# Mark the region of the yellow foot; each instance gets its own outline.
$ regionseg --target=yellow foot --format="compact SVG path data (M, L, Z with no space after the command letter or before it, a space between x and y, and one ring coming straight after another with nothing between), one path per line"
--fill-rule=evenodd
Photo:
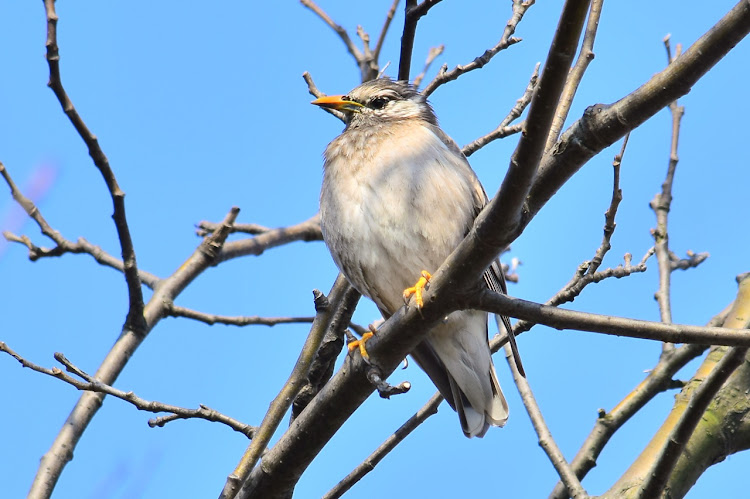
M432 276L429 272L423 270L420 277L415 286L405 289L403 293L404 300L408 303L408 299L413 295L415 296L416 305L418 309L422 309L423 305L422 293Z
M372 324L369 327L370 331L363 334L362 338L348 343L348 351L351 352L358 348L361 355L364 360L369 364L369 355L365 348L365 344L370 338L374 336L375 328Z

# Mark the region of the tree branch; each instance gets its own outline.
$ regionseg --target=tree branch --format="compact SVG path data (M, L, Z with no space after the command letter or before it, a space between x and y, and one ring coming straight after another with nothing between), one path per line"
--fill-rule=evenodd
M521 318L557 329L568 329L675 343L690 343L706 345L717 345L750 347L750 334L740 333L733 329L713 327L704 327L663 323L573 311L527 301L505 295L497 294L487 290L469 302L469 308L488 311L492 313Z
M299 241L309 242L322 240L322 234L320 230L320 218L318 213L309 219L296 225L270 230L254 237L226 243L214 262L215 265L228 260L249 255L259 256L266 250L292 242Z
M314 290L316 317L307 340L289 377L278 395L271 404L254 438L234 471L230 474L220 497L224 498L243 497L241 488L250 473L257 463L286 412L305 383L314 358L324 336L327 331L337 309L342 303L350 288L349 284L345 277L340 274L332 288L328 298L319 291Z
M662 185L662 193L657 193L649 205L656 215L657 225L651 232L655 242L655 248L659 271L659 288L655 295L659 308L661 320L668 323L672 323L672 318L670 298L671 276L673 269L671 264L670 255L668 229L668 214L670 210L672 198L672 188L676 167L679 159L677 153L681 119L684 114L684 107L678 105L678 101L674 101L668 105L672 118L672 132L669 163L665 180ZM664 40L669 64L674 62L669 44L669 35ZM672 350L674 345L664 343L663 348L664 352ZM676 53L678 57L681 51L681 47L678 43Z
M512 37L519 23L528 9L535 3L535 0L521 1L523 0L513 0L513 11L512 16L507 22L500 40L495 46L487 50L480 56L474 59L472 62L465 65L459 65L448 72L447 65L443 66L436 77L428 84L422 92L425 96L429 96L440 86L450 81L456 80L457 78L466 73L481 68L492 60L493 57L510 46L521 41L521 39Z
M696 387L687 405L669 434L650 468L650 472L645 475L643 484L638 494L641 498L655 497L663 491L677 462L711 401L734 371L744 362L748 347L736 347L728 350L715 365L702 383ZM724 324L724 328L739 329L747 329L750 325L750 274L745 274L739 283L739 290L733 307ZM661 429L655 438L657 441L662 433ZM653 447L656 442L652 442L648 447Z
M568 77L545 146L545 150L549 149L554 145L558 138L567 117L575 95L586 70L595 56L593 48L602 8L603 0L592 0L581 50L579 56Z
M114 210L113 217L121 248L122 259L124 263L123 270L127 286L129 299L129 307L123 330L131 330L138 334L144 335L147 327L144 318L144 302L134 248L127 221L124 198L125 194L120 188L106 156L99 144L97 138L88 128L72 103L63 86L60 73L60 58L57 40L57 29L58 17L55 11L55 0L44 0L47 22L46 57L49 68L49 80L48 85L53 91L66 115L87 146L89 154L104 180L111 196Z
M273 326L281 324L300 323L312 323L315 317L271 317L249 316L226 316L199 312L194 310L172 304L167 304L167 315L174 317L181 317L203 322L209 325L219 324L239 326L256 325Z
M124 273L125 267L123 262L81 237L76 243L66 239L56 230L52 228L44 218L36 205L20 191L2 162L0 162L0 173L9 187L14 199L34 221L39 227L42 233L54 241L56 246L52 249L35 246L27 236L18 236L7 231L2 233L7 241L21 243L29 249L29 260L34 261L41 258L61 256L66 253L89 254L100 264ZM161 281L158 277L148 272L138 269L138 277L141 282L152 289Z
M410 71L414 40L416 33L416 27L418 22L422 16L426 15L429 10L442 0L423 0L420 4L415 0L406 0L405 9L405 20L401 42L400 61L398 75L399 80L410 80Z
M510 346L506 344L505 349L506 359L511 370L518 390L533 426L538 436L538 442L547 455L574 499L585 499L589 497L557 445L542 415L526 377L519 372L515 362L511 360L513 354Z
M221 228L210 236L205 238L191 256L169 277L161 281L144 308L145 331L123 330L93 377L105 385L112 385L136 350L156 324L166 315L166 304L171 302L201 273L215 263L217 255L220 251L229 233L229 228L239 213L239 208L233 208L226 216ZM38 471L29 493L29 497L42 498L49 498L65 466L72 458L74 450L79 440L103 402L104 393L85 392L79 399L65 422L48 452L42 457Z
M521 123L511 126L508 125L520 116L531 101L537 83L540 64L537 64L523 95L517 100L514 106L496 129L484 136L476 139L462 148L462 152L467 157L496 139L503 138L509 135L522 131L525 124Z
M137 396L131 391L126 392L115 388L92 377L73 364L62 353L55 353L55 359L65 366L67 371L72 373L85 381L81 382L57 368L48 369L30 362L8 347L5 343L0 341L0 352L5 352L14 358L24 367L43 374L49 375L73 386L78 390L106 394L128 402L140 410L154 413L167 412L172 413L170 416L149 420L149 427L163 426L168 420L196 418L224 424L251 439L257 429L201 404L198 409L188 409L155 401L149 401Z
M611 105L600 104L589 107L581 118L565 131L554 147L546 152L539 169L537 177L529 194L528 209L528 221L539 211L559 188L591 158L657 113L661 109L690 91L691 87L750 32L750 6L748 0L742 0L704 35L670 65L632 93Z
M372 56L374 61L378 61L386 35L393 19L398 5L400 0L394 0L388 12L379 36L374 50Z

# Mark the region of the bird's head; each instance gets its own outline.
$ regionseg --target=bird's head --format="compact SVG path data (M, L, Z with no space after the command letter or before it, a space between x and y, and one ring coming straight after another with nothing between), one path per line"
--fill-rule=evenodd
M437 121L434 113L426 98L407 82L403 81L394 81L385 77L366 82L355 88L345 95L326 96L312 101L314 105L343 112L348 126L356 126L378 124L384 124L391 121L414 119L420 119L436 125Z

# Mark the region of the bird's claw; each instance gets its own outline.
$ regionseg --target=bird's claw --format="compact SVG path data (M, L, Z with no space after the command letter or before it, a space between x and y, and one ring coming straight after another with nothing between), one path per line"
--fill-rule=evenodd
M350 353L357 349L358 349L364 361L369 365L370 363L369 353L367 351L365 347L365 343L372 337L373 337L376 330L373 325L368 325L370 331L363 334L359 340L355 340L348 343L347 348Z
M421 276L413 287L408 288L404 290L403 295L404 300L407 305L408 301L411 296L414 295L417 308L420 309L422 308L424 304L422 296L424 290L427 284L430 280L432 276L429 272L424 270L421 272Z

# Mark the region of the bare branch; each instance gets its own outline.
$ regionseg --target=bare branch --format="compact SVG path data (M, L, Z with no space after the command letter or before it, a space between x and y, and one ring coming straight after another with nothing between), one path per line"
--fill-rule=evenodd
M344 337L348 332L347 325L354 330L368 330L350 321L361 296L352 286L348 286L343 295L339 306L334 309L332 318L329 323L321 344L316 353L308 373L305 385L301 388L292 405L290 426L294 420L307 406L332 376L337 358L344 346Z
M57 368L48 369L30 362L8 347L4 342L0 341L0 352L5 352L17 360L22 366L37 372L51 376L73 386L78 390L106 394L128 402L140 410L155 413L166 412L173 413L166 418L177 419L188 419L195 418L224 424L250 438L254 436L255 428L232 418L201 404L199 409L188 409L159 402L142 399L130 391L126 392L115 388L92 377L73 364L62 353L55 353L55 359L65 366L67 371L72 373L85 381L81 382ZM148 426L163 426L163 424L153 424L151 419Z
M587 494L557 445L542 415L526 377L519 372L515 362L511 360L513 356L510 346L506 344L505 349L506 359L511 370L518 390L533 426L538 436L539 444L545 452L565 484L571 496L575 499L589 498Z
M323 497L323 499L336 499L342 496L355 484L368 473L373 470L375 466L412 432L428 418L437 413L439 404L445 399L437 392L425 405L400 427L367 458L326 494Z
M269 249L296 241L304 241L306 242L322 240L322 234L320 230L320 220L319 213L307 220L292 226L269 230L269 231L252 238L229 242L224 245L214 264L242 256L253 255L257 256Z
M243 233L253 235L260 235L273 229L257 224L245 223L243 224L236 224L231 227L230 233ZM203 237L212 233L220 227L220 224L207 221L200 221L196 227L196 233L198 236Z
M706 345L750 346L750 334L739 333L734 329L671 324L580 312L535 303L504 295L497 294L488 290L476 299L468 301L471 308L508 316L521 318L557 329L569 329L660 341L666 341L674 343L690 343Z
M108 353L94 376L99 381L108 385L112 385L149 332L166 314L165 305L171 302L201 273L216 262L216 256L221 249L229 233L229 229L239 213L239 208L233 208L226 216L221 228L210 236L204 239L192 255L169 277L160 281L144 310L146 325L146 331L123 330L114 345ZM28 496L44 498L49 497L64 467L72 458L73 452L79 440L100 407L105 394L87 391L81 396L65 422L48 452L42 457L38 471Z
M377 62L379 58L386 35L393 19L398 5L400 0L394 0L386 16L386 20L385 20L372 55L373 60Z
M309 371L319 347L336 311L343 301L350 288L349 283L343 275L339 275L330 293L330 300L318 290L314 290L316 315L308 337L290 376L278 395L271 404L255 437L245 452L237 467L229 476L220 497L224 498L243 497L242 487L250 473L257 463L282 419L300 390L306 382Z
M307 84L309 93L315 97L318 98L322 97L326 95L317 88L309 72L305 71L303 74L303 78ZM345 117L343 112L328 108L320 108L334 116L341 121L345 123Z
M436 77L432 80L422 92L425 96L429 96L440 86L450 81L456 80L457 78L466 73L481 68L485 65L496 55L501 51L516 43L520 42L522 39L511 37L515 32L517 26L528 9L534 4L534 0L523 1L521 0L513 0L513 13L511 18L507 23L500 41L493 47L487 50L480 56L474 59L472 62L465 65L459 65L448 72L447 65L443 66Z
M55 11L55 0L44 0L47 22L46 57L49 68L49 80L48 85L53 91L66 115L86 145L90 155L106 184L113 202L114 211L113 218L119 239L124 267L123 271L128 289L129 307L124 329L132 330L145 335L146 325L143 317L144 305L142 290L133 244L127 221L124 200L125 194L120 188L106 156L100 146L97 138L88 128L72 103L63 86L60 73L60 58L57 40L57 29L58 17Z
M398 80L410 80L410 71L414 40L416 33L416 26L421 17L425 15L434 5L438 4L441 0L423 0L420 4L415 0L406 0L405 11L405 19L401 43L400 60L398 74Z
M476 139L462 148L464 155L468 157L478 150L495 140L522 131L524 123L520 123L515 125L510 126L511 123L520 116L531 101L538 78L540 64L538 63L535 67L529 82L523 94L516 102L514 106L496 129L485 136Z
M639 492L639 497L645 498L654 497L664 489L670 475L695 429L713 398L732 373L744 362L748 347L735 347L728 350L717 363L705 379L695 390L679 420L670 433L649 471L645 476L643 485ZM724 324L724 328L743 329L750 327L750 317L746 314L750 306L750 274L746 274L740 281L738 293L734 305Z
M329 15L312 0L300 0L301 4L309 9L314 13L337 34L344 44L347 50L352 56L357 64L360 65L364 57L361 52L350 38L346 29L334 22Z
M575 95L586 70L595 56L593 48L602 8L603 0L592 0L581 50L578 58L568 77L546 143L545 150L549 149L554 145L558 138L567 117Z
M199 312L194 310L172 304L167 304L167 312L169 316L187 318L203 322L210 325L219 324L239 326L256 325L273 326L281 324L300 323L312 323L315 317L272 317L250 316L226 316Z
M431 65L438 56L443 53L445 46L441 45L439 46L430 48L422 72L418 76L414 78L413 83L414 87L418 88L425 76Z
M61 256L66 253L82 254L89 254L100 264L124 273L124 265L122 261L107 253L98 246L93 245L83 238L79 238L76 243L66 239L56 230L51 227L44 218L36 205L21 193L2 162L0 162L0 173L10 188L13 198L36 223L43 234L53 240L57 245L53 248L36 247L27 236L18 236L7 231L2 234L8 241L22 244L28 248L30 260L35 261L40 258ZM139 280L152 289L161 281L157 276L142 270L138 270Z
M605 213L605 218L604 233L602 242L594 257L588 266L587 273L595 273L603 262L604 257L611 248L611 239L614 233L616 226L615 219L618 207L622 199L622 192L620 188L620 172L622 159L626 149L630 133L625 136L620 152L615 157L613 161L613 187L610 205ZM646 258L642 261L645 263Z
M657 225L651 232L655 242L655 248L659 271L659 288L655 295L659 308L661 320L668 323L672 322L672 316L670 299L671 285L671 274L673 270L671 263L668 236L668 214L670 210L672 198L672 188L676 167L679 159L677 154L681 120L685 109L675 101L668 104L672 118L672 133L668 169L661 193L657 193L649 205L656 215ZM669 44L669 35L664 40L669 65L673 63L671 51ZM663 344L663 352L667 352L675 348L673 344ZM682 51L678 44L677 55Z

